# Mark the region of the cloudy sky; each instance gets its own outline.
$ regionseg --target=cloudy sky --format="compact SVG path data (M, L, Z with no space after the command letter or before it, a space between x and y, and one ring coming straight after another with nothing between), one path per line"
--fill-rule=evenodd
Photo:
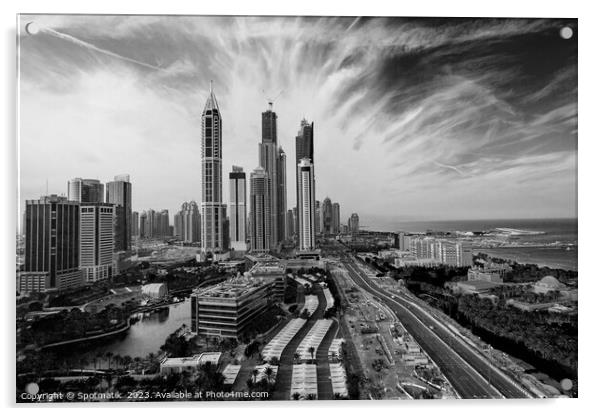
M561 217L576 216L577 165L577 20L477 19L315 18L105 16L21 16L19 29L20 191L21 201L45 194L47 180L49 193L67 193L67 181L73 177L97 178L104 182L121 173L131 174L134 210L167 208L173 215L183 201L200 199L200 115L212 79L223 119L223 173L225 181L232 164L243 166L247 172L257 167L262 113L267 107L267 100L280 94L273 108L278 114L278 139L288 156L289 208L294 202L294 139L302 117L315 122L317 199L328 197L341 203L343 220L356 211L363 217L384 217L402 220ZM24 27L34 21L39 33L30 36ZM571 27L573 37L561 36L561 28ZM228 188L224 185L224 201L228 201Z

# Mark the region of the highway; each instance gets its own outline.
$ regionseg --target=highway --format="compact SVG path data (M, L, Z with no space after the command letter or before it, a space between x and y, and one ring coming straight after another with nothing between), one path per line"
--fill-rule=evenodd
M525 390L453 334L443 325L424 310L416 305L413 299L395 294L381 288L364 273L357 265L352 257L341 251L337 251L343 265L347 270L352 280L360 287L388 306L395 314L402 324L440 368L458 393L463 398L529 398L530 396Z

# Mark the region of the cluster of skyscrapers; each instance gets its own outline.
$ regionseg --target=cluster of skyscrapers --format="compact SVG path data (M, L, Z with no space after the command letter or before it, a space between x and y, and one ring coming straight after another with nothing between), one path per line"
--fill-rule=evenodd
M114 253L130 250L132 233L131 186L128 175L118 175L104 187L98 180L75 178L68 182L68 196L48 195L36 200L27 200L23 220L23 228L25 235L25 256L23 269L19 275L18 290L26 292L68 289L90 282L110 278L114 272Z
M296 206L287 210L286 154L278 142L277 127L278 118L270 102L268 109L261 114L261 140L258 144L258 167L250 173L248 189L246 174L241 166L233 166L229 176L229 210L222 198L222 118L212 86L201 116L201 177L199 206L195 201L185 202L174 216L171 226L168 210L147 210L140 213L132 211L132 187L128 175L119 175L105 185L98 180L75 178L68 182L68 196L49 195L37 200L27 200L24 214L25 260L19 283L21 291L42 291L54 289L64 289L109 278L116 272L115 253L131 251L133 235L142 238L175 238L185 243L198 244L204 253L217 253L232 250L240 252L266 252L278 249L284 241L296 239L299 251L313 251L316 247L316 234L335 235L341 232L340 205L327 197L322 204L316 200L316 190L314 148L314 125L303 118L295 140L296 192ZM349 229L356 230L360 227L356 213L349 219Z

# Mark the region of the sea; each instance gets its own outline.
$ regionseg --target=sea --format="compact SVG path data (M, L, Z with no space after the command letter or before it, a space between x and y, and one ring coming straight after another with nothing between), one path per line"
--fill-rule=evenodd
M402 221L378 217L372 218L359 218L362 229L374 231L401 232L424 232L428 230L449 232L460 231L485 231L497 228L507 228L537 232L543 232L543 234L529 235L521 235L513 238L512 241L518 244L526 243L533 247L513 247L475 248L475 252L482 252L494 257L502 258L522 263L576 271L578 264L578 220L574 218L550 219L512 219L429 221Z

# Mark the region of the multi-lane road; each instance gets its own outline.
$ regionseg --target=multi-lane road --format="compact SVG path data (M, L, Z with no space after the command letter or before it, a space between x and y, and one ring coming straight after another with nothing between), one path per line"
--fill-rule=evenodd
M354 283L388 306L394 313L407 330L441 369L457 392L463 398L530 398L529 393L507 375L493 365L477 351L460 339L443 324L418 305L409 297L392 293L382 288L365 274L353 258L342 250L338 250L334 247L329 247L336 251Z

